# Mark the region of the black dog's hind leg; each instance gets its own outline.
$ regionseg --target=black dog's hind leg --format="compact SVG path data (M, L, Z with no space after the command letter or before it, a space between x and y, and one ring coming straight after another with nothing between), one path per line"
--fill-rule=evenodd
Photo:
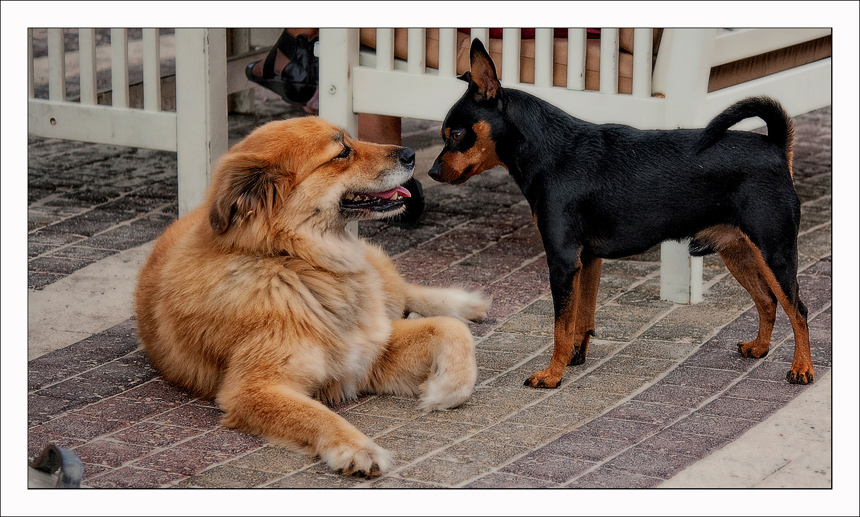
M798 384L807 384L814 381L814 370L812 362L807 319L808 311L799 296L799 286L797 280L797 259L795 246L787 246L772 252L761 249L762 269L766 270L764 275L781 306L785 311L791 323L795 340L794 354L791 367L787 375L788 382Z
M793 329L795 344L793 360L786 379L791 383L806 384L814 381L814 370L811 357L807 319L807 308L800 299L797 277L796 225L793 234L789 234L789 238L770 238L775 232L763 232L758 236L750 235L748 242L754 259L758 265L758 271L769 287L776 299L786 312Z
M738 351L745 357L761 358L766 356L769 350L772 332L776 315L777 301L762 272L754 250L747 238L739 238L723 249L719 253L729 271L748 292L754 301L759 317L759 329L757 337L753 340L738 343Z

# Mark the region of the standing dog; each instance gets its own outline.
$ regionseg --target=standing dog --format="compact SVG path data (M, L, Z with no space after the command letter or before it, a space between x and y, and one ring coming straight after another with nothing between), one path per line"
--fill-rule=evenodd
M737 345L742 356L759 358L767 355L778 303L786 311L794 330L795 346L793 362L787 377L789 382L804 384L814 381L807 326L807 310L798 295L796 245L801 207L792 182L793 125L778 103L765 97L742 100L719 115L703 130L640 130L617 124L595 125L570 116L554 106L522 91L501 88L493 62L477 39L471 44L471 70L461 78L469 82L468 90L448 113L441 130L445 145L428 174L437 181L456 184L499 164L509 171L530 204L546 251L554 308L554 351L549 367L532 375L524 383L531 387L557 388L567 364L583 364L594 327L594 315L602 258L616 258L643 252L661 241L691 238L690 253L697 256L718 252L731 273L752 296L760 318L758 337ZM767 123L768 135L726 130L748 117L760 117Z
M473 338L464 321L484 318L490 302L478 294L456 289L429 288L405 283L384 252L345 231L347 221L388 217L402 212L408 192L402 186L412 175L414 152L410 149L354 141L342 130L314 117L267 123L232 148L220 162L202 206L171 225L158 240L140 274L136 297L138 333L150 360L166 379L200 396L214 397L225 413L223 424L303 448L321 457L331 468L347 474L379 475L391 465L390 454L320 402L337 403L367 392L420 396L420 407L428 410L450 408L464 403L472 393L477 374ZM413 312L426 317L404 319Z

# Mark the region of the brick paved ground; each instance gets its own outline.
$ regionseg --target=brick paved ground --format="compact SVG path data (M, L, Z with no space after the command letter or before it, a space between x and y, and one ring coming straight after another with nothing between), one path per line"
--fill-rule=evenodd
M757 318L750 299L715 256L705 258L706 301L697 305L678 305L659 300L658 251L605 263L599 291L597 335L585 365L569 367L559 390L535 390L522 386L523 378L546 365L552 352L552 319L545 259L526 202L503 170L493 170L461 186L427 185L427 210L418 228L407 230L380 223L361 224L361 234L387 249L408 280L434 285L458 284L483 290L495 299L488 320L471 327L477 338L478 384L469 402L456 410L421 414L414 399L372 395L335 409L394 455L393 472L374 481L338 476L309 456L264 443L261 439L220 427L220 412L211 401L195 399L164 383L139 349L131 313L123 323L28 361L29 455L34 456L49 442L73 449L85 463L85 484L92 487L372 487L389 488L470 487L654 487L743 435L808 388L785 383L794 341L786 318L780 311L770 355L762 361L739 357L734 343L756 334ZM176 217L175 154L29 137L28 277L32 292L44 289L93 263L151 241ZM816 374L821 379L831 367L831 210L830 108L797 117L796 184L804 206L800 242L801 293L810 310L810 330ZM265 120L298 114L278 103L262 103L259 115L230 115L230 137L234 141ZM404 144L422 148L435 138L437 126L414 122Z
M420 225L408 231L382 223L361 224L361 235L385 247L408 280L434 285L457 283L492 294L494 302L488 320L470 327L477 338L478 384L469 402L456 410L421 414L414 399L372 395L334 409L394 454L395 466L386 476L373 480L337 476L313 458L220 426L220 412L211 401L196 399L164 383L138 348L133 315L98 294L98 285L82 297L119 324L47 347L31 338L28 368L28 453L31 458L50 442L73 449L85 463L84 484L91 487L437 488L657 487L713 453L742 442L745 434L809 389L784 382L794 341L786 317L779 312L771 353L763 361L738 357L735 342L756 335L757 318L750 299L716 257L705 258L705 302L691 306L659 301L658 250L622 260L605 261L599 292L596 336L585 365L569 367L559 390L534 390L521 385L526 376L545 366L552 352L552 319L545 259L525 201L505 172L496 169L457 187L425 183L428 207ZM76 278L86 285L92 268L147 247L176 216L176 156L171 153L30 137L28 141L28 282L31 298ZM795 183L804 207L799 247L801 293L810 310L810 332L817 378L829 378L832 334L831 257L831 111L829 107L796 118ZM257 115L229 115L231 143L266 121L303 114L259 93ZM409 120L404 126L404 142L418 151L420 168L436 151L438 124ZM816 478L805 475L800 486L831 486L829 466ZM107 282L128 282L138 273L133 263ZM51 321L51 308L41 307L29 320ZM829 451L829 421L820 423L828 432L817 437ZM73 97L76 84L66 85Z

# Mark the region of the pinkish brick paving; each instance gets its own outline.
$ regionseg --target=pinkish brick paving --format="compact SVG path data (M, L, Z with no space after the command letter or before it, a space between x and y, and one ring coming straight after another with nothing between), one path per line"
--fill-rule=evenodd
M522 386L523 379L548 363L552 341L552 312L545 256L528 207L505 172L496 169L457 187L442 185L426 189L428 207L418 227L408 230L377 222L361 224L361 233L388 250L406 279L440 285L456 282L480 289L495 299L488 320L470 327L476 336L480 377L473 400L452 411L421 414L413 398L371 396L334 408L396 456L393 473L376 480L340 477L309 456L221 426L221 411L210 400L199 400L164 382L138 349L134 319L28 362L28 454L33 458L50 442L74 450L85 462L84 484L107 488L205 487L334 488L361 487L398 488L527 488L550 487L601 488L650 488L722 447L767 418L806 389L783 381L792 358L793 338L786 318L779 312L771 352L762 361L739 357L734 343L755 337L758 321L751 301L715 257L706 259L706 278L714 282L701 305L680 308L659 300L659 250L622 260L606 260L599 292L598 331L585 366L569 367L559 390L532 390ZM29 138L28 273L30 287L38 290L98 260L154 239L176 216L176 154ZM796 118L795 179L805 221L799 241L801 260L801 295L809 308L813 360L819 377L829 371L832 361L830 109ZM241 137L264 120L299 115L289 107L267 102L258 116L230 116L231 138Z

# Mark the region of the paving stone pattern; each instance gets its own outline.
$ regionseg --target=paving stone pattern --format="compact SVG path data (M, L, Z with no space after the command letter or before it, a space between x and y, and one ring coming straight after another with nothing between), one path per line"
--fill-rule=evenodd
M807 388L786 383L794 341L786 316L779 311L771 353L763 360L739 357L735 342L756 336L758 319L750 298L715 256L705 257L705 301L696 305L679 305L659 300L659 254L656 249L625 260L606 260L599 290L596 336L585 365L568 367L560 389L536 390L522 386L524 378L547 365L552 352L552 308L545 257L527 205L505 171L493 170L458 187L442 185L427 189L427 210L418 228L402 229L379 222L360 225L362 235L386 249L408 280L431 285L458 284L490 294L494 301L487 321L470 326L477 339L478 383L473 397L459 409L421 414L414 398L367 396L333 409L394 454L392 472L375 480L338 476L314 458L220 426L221 412L212 401L196 399L163 382L138 348L134 319L29 361L29 456L34 456L49 442L74 450L85 463L84 485L95 487L435 488L440 487L497 488L642 488L655 486L743 434ZM175 154L30 137L29 142L29 288L38 290L93 262L154 239L176 216ZM815 373L822 377L831 367L831 212L830 108L796 118L795 179L803 205L803 225L799 239L801 295L809 307ZM230 137L233 142L267 119L299 115L295 110L271 103L255 115L230 115ZM427 132L413 137L428 142Z

